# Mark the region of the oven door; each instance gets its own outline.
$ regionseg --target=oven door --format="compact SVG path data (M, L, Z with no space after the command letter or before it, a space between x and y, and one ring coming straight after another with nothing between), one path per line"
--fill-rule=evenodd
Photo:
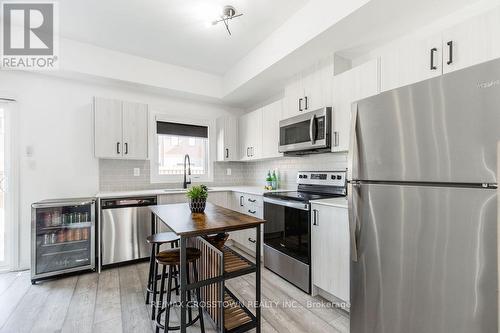
M308 265L310 264L310 214L309 205L304 203L274 199L268 198L264 198L264 218L266 222L264 225L264 244L301 262Z
M280 121L280 129L279 138L280 142L279 149L280 152L288 152L315 149L328 148L330 144L329 126L330 122L331 108L325 108Z

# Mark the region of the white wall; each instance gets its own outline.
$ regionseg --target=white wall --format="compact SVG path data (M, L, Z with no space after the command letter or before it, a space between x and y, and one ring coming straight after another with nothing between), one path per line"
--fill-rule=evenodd
M164 97L122 88L91 84L34 73L1 71L0 76L0 92L5 95L14 96L18 102L20 125L19 141L20 149L20 266L27 269L30 265L30 237L31 217L30 204L39 200L50 198L93 196L98 191L99 179L98 160L93 157L92 96L99 96L146 103L156 110L186 115L196 115L202 112L216 117L229 112L240 112L215 105ZM27 147L31 147L33 153L31 157L27 156Z

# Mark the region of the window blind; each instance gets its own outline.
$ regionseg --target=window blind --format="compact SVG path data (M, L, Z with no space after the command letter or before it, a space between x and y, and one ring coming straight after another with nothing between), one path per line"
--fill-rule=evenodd
M157 121L157 134L173 135L204 138L208 138L208 126L203 126L186 124L167 122L163 122Z

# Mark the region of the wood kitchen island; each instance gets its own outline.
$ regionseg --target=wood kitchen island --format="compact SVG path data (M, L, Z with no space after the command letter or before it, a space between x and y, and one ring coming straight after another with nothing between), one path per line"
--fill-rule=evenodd
M261 241L261 229L263 220L208 203L204 213L191 213L188 203L173 204L149 206L156 219L156 223L161 222L180 237L180 255L181 259L180 272L181 306L181 333L186 332L187 313L186 309L187 297L187 291L201 287L202 300L206 305L204 310L213 321L219 332L244 332L254 328L261 333ZM252 262L226 246L220 250L206 240L204 236L220 233L242 230L256 227L255 262ZM225 286L225 280L256 272L256 286L255 315L228 290ZM188 284L186 268L186 246L198 248L201 252L199 275L199 282Z

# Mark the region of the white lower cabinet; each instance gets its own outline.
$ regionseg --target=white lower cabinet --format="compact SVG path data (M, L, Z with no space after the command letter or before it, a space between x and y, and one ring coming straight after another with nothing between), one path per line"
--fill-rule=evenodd
M347 208L330 206L312 203L311 234L312 279L312 285L323 290L345 302L349 302L350 256L350 240L349 235L348 212Z
M231 192L229 196L230 206L231 209L247 215L259 218L263 218L263 203L262 196L249 194L238 192ZM243 230L230 233L230 239L237 244L235 245L252 254L255 254L256 232L256 228ZM261 253L263 253L263 225L261 228Z
M228 192L209 192L208 196L207 201L215 205L225 208L231 209L228 203Z

